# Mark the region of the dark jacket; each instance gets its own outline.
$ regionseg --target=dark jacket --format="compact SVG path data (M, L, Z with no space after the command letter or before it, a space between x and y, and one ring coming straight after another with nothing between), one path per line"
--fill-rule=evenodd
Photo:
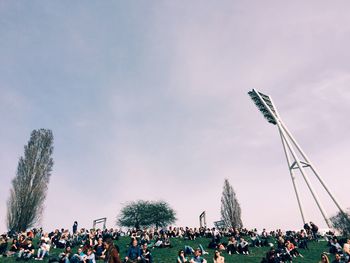
M108 250L107 251L106 255L105 262L110 263L121 263L121 262L118 251L115 246L110 246Z
M130 258L128 259L134 260L141 256L142 252L141 254L141 248L138 246L130 246L128 251L127 256Z

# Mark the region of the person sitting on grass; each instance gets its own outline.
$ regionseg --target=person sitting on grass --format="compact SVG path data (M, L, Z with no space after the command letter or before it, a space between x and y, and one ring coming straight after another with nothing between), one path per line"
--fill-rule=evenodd
M321 256L321 261L320 259L319 263L330 263L328 256L324 253L322 253Z
M20 244L17 238L13 238L13 239L10 246L9 250L6 252L6 256L9 257L13 256L17 253L18 253L20 248Z
M94 247L94 252L96 259L100 259L104 252L105 248L103 244L103 240L101 236L100 239L99 237L97 243Z
M337 238L334 237L333 239L330 239L330 247L329 251L331 254L335 254L337 253L341 254L343 249L342 248L337 239Z
M339 253L336 253L335 255L335 259L331 262L334 263L344 263L344 261L342 261L341 256Z
M276 251L274 247L271 247L269 251L267 252L265 257L262 259L261 263L274 263L281 262L281 260L278 253Z
M232 235L229 239L228 244L227 242L227 246L226 248L229 255L237 253L238 255L237 246L237 241Z
M70 263L70 261L72 257L73 256L72 251L70 246L67 246L65 249L65 251L59 254L59 262L62 263Z
M250 238L252 242L252 246L257 247L261 247L261 243L262 244L260 239L256 232L251 231L253 232L250 233Z
M284 249L279 249L275 252L277 252L278 259L281 261L278 261L278 262L282 261L280 262L288 262L292 263L293 258L287 250L286 248L282 248Z
M22 252L20 251L22 250L26 247L27 243L27 241L24 235L23 234L19 236L18 241L18 253Z
M286 250L291 256L292 257L296 258L296 256L304 257L299 253L299 252L293 243L288 240L285 245L286 249Z
M166 234L164 234L162 238L162 247L170 247L170 248L172 247L171 244L169 236Z
M283 249L285 246L285 241L283 237L281 236L279 236L277 240L277 248L279 249Z
M185 255L194 255L195 251L191 246L185 245L185 248L184 249ZM201 251L199 252L203 255L209 254L208 252L204 250L203 246L200 243L197 249Z
M73 255L70 260L71 263L76 263L85 262L87 256L83 251L82 247L79 247L76 254Z
M163 243L162 239L159 237L157 237L156 241L153 246L159 248L161 248Z
M105 255L104 253L101 257L102 260L103 258L105 262L110 263L121 263L121 261L119 255L119 249L118 247L114 245L113 241L111 238L107 238L104 243L104 246L106 250Z
M343 248L343 254L345 258L345 261L348 262L350 261L350 239L347 239L347 241L348 242L344 243Z
M214 254L214 258L213 259L214 263L224 263L225 261L224 257L222 255L221 257L220 251L216 250Z
M62 234L56 243L56 247L59 248L63 249L64 248L66 247L67 239L68 239L66 235L64 234Z
M145 242L142 246L142 248L141 253L142 251L141 258L141 262L144 263L152 263L153 261L152 255L149 249L148 248L147 242L146 244Z
M43 260L45 256L48 252L49 250L49 246L46 242L45 239L42 239L40 242L40 246L37 253L37 257L36 260Z
M21 248L18 254L17 260L23 259L28 260L33 257L33 256L35 252L34 246L31 239L27 239L26 243L23 243Z
M5 253L7 249L8 245L7 239L6 235L1 235L0 238L0 256L3 256Z
M150 243L150 238L147 232L145 231L144 231L141 236L141 238L140 243L142 244L146 243Z
M89 237L87 240L86 245L89 247L93 247L97 244L97 240L95 234L96 233L91 233L90 232Z
M178 253L178 255L176 263L183 263L188 262L188 260L185 255L185 251L184 250L180 250Z
M302 249L307 249L308 251L308 240L306 232L303 230L301 230L298 237L299 237L299 242L298 247Z
M269 236L265 228L264 228L260 236L261 240L262 246L268 246L268 238Z
M196 249L194 252L194 256L191 258L190 263L207 263L206 259L202 258L201 255L201 251L200 249Z
M141 250L139 246L138 247L138 243L137 239L134 238L132 241L132 243L128 250L127 255L125 258L125 262L132 263L141 262Z
M167 234L163 234L162 236L158 238L154 245L154 246L159 248L172 247L171 244L169 237L168 238Z
M87 250L87 254L86 258L85 263L96 263L96 260L93 248L91 247L90 246Z
M216 241L215 236L214 238L212 235L211 240L208 245L208 248L212 249L216 249L218 244L217 242L216 244Z
M223 243L219 243L217 246L217 250L221 252L226 250L226 249Z
M195 235L192 228L190 228L186 227L186 239L193 240L195 240Z
M238 251L240 254L249 255L249 246L248 248L249 243L243 238L241 236L240 241L238 245Z
M184 250L185 257L186 256L194 255L194 250L191 246L185 245Z

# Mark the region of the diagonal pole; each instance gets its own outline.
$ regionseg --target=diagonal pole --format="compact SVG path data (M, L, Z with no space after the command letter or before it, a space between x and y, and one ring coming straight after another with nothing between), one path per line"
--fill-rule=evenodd
M254 89L248 93L255 104L263 115L268 121L268 122L278 126L289 168L292 179L293 184L298 200L298 191L296 187L295 180L294 182L295 177L292 169L298 169L303 177L318 207L328 226L331 228L329 219L321 204L315 191L314 191L308 176L305 171L304 168L310 167L313 174L318 180L326 191L341 213L346 216L350 223L350 218L343 208L336 199L329 189L327 185L323 180L314 166L303 151L279 116L270 96L263 94ZM291 166L291 159L296 160ZM299 198L298 203L300 208L301 203ZM303 158L304 159L299 159L299 156ZM291 154L293 158L289 155Z
M297 165L297 167L302 175L315 201L328 227L331 228L331 224L327 215L319 199L317 194L314 190L308 177L300 161L298 156L287 138L289 137L292 141L296 141L294 139L286 128L283 124L272 101L271 97L270 99L271 105L272 105L276 113L272 112L271 108L270 108L260 95L258 92L257 95L260 99L262 104L264 105L266 110L271 114L275 120L277 125L285 140L285 142L290 151L290 152L294 159ZM298 146L297 149L299 150Z
M328 216L325 211L320 201L319 200L317 193L315 192L307 175L297 155L292 146L288 140L285 141L294 159L297 164L297 167L302 175L314 199L326 223L329 228L331 228L331 224L329 220ZM284 138L286 138L285 130L281 127L280 131L281 131ZM279 119L278 121L278 125L280 125Z
M315 175L328 194L331 198L341 213L346 214L345 211L336 199L329 189L326 184L320 176L314 166L311 162L307 156L303 151L292 135L282 121L281 120L281 124L288 136L291 140L302 156L309 165L312 171Z
M296 183L295 179L296 179L294 174L293 173L292 165L291 163L289 154L286 148L287 147L286 144L285 139L282 134L282 132L279 127L279 131L282 142L283 147L285 155L287 160L288 168L290 172L290 174L297 200L303 223L304 225L306 221L304 216L303 209L300 197L299 196L299 192Z

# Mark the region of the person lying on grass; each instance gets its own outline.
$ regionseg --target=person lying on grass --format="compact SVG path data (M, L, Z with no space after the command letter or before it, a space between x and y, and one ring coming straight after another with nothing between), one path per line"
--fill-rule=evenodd
M177 261L175 262L180 263L182 263L189 262L186 256L185 257L185 253L184 250L180 250L178 253Z
M194 253L194 256L191 258L190 263L207 263L206 259L202 258L201 255L201 251L200 249L196 249Z

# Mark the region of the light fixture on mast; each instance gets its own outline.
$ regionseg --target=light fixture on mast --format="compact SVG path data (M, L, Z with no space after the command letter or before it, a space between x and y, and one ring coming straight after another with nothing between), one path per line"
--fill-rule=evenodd
M313 188L308 176L304 168L309 168L319 181L337 207L341 213L346 214L325 183L318 173L314 165L310 162L308 158L282 121L270 96L264 94L254 89L248 92L248 94L268 122L278 127L284 151L287 161L289 170L293 185L297 200L303 223L306 223L302 204L300 199L299 192L295 179L296 178L293 170L299 170L319 209L328 227L331 228L331 224L327 215L319 199L317 194Z

